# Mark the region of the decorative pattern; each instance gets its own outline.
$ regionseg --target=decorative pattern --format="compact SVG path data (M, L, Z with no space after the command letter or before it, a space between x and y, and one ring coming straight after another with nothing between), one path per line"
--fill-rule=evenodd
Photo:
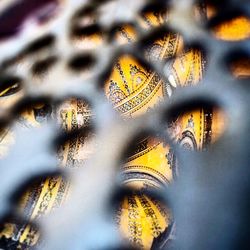
M186 47L186 33L184 32L185 39L179 33L170 31L165 27L171 18L177 14L168 10L139 12L136 19L129 25L125 25L123 18L118 31L118 39L124 38L122 45L118 43L117 48L106 46L112 37L112 18L105 18L105 12L99 8L103 3L90 4L87 9L75 5L77 1L71 1L75 9L73 13L66 8L56 22L41 29L37 28L39 36L32 34L17 36L12 50L6 50L1 47L2 56L1 63L0 115L1 125L5 128L1 131L0 144L1 148L8 148L15 139L15 131L19 128L26 130L52 123L57 123L57 131L53 130L55 135L60 133L64 134L62 142L57 149L57 163L62 169L66 168L75 186L81 189L78 194L92 184L91 177L96 176L99 190L87 190L89 194L77 198L64 210L71 211L72 217L68 227L58 226L59 220L55 220L56 230L51 230L54 224L49 222L44 234L50 249L69 249L68 242L61 235L81 233L87 234L92 230L88 223L84 230L80 227L78 212L82 213L81 218L87 223L89 211L96 215L97 225L101 209L114 186L115 174L111 169L116 167L126 135L136 135L132 132L150 131L141 141L133 141L135 150L123 161L124 165L120 168L122 184L138 191L131 195L125 196L118 209L115 220L122 236L141 249L149 249L160 243L168 241L175 237L174 219L165 198L161 197L164 205L146 193L151 190L160 194L167 189L168 184L177 181L180 167L173 148L180 146L189 150L206 150L217 138L222 130L214 118L221 114L217 109L206 107L198 107L194 110L180 111L171 122L168 108L181 103L180 98L170 100L177 90L182 88L184 101L189 98L183 87L189 87L200 82L213 65L208 67L204 50ZM18 205L18 215L26 221L6 221L0 233L0 244L10 247L29 249L40 244L41 238L39 229L31 225L34 220L45 218L48 213L55 209L60 210L61 206L69 197L70 183L60 175L47 175L23 193ZM155 40L145 46L145 42L139 39L159 25L166 30L161 38L153 36ZM215 14L204 4L194 7L194 14L204 21ZM46 97L51 105L40 103L29 106L25 102L27 97ZM8 209L16 215L15 206L9 200L9 193L0 192L0 198L4 197ZM109 57L117 49L123 53L113 64L111 70ZM94 159L91 171L87 162L98 148L98 156ZM46 170L45 166L40 166L41 170L30 169L41 176ZM172 138L171 148L165 141L165 132ZM93 97L93 109L83 98ZM142 41L140 56L132 44L140 45ZM98 124L95 131L90 130L93 119ZM45 156L40 158L35 153L33 162L40 162ZM49 22L42 12L38 16L44 21ZM10 164L5 164L12 172L13 162L9 159ZM223 29L223 26L215 31L217 38ZM202 35L193 27L195 38ZM5 79L5 75L15 74L19 76ZM23 183L14 181L15 190ZM112 114L111 105L121 117ZM156 127L158 131L164 127L165 131L156 135ZM82 175L86 166L87 180ZM20 169L15 172L20 174L20 179L24 179ZM14 171L7 176L7 180L14 176ZM225 41L232 36L224 34ZM236 109L242 115L239 103ZM105 138L96 143L96 137ZM216 73L214 78L223 81ZM133 33L130 26L138 29ZM235 118L234 108L230 114ZM28 168L23 165L23 170L27 172ZM192 207L186 206L186 210L190 211ZM48 239L52 234L54 242ZM87 50L94 47L96 52ZM1 156L9 153L1 151ZM173 20L168 24L175 26ZM60 235L62 228L66 233ZM56 239L57 230L60 240ZM115 140L115 135L122 140ZM94 206L93 196L97 201ZM86 242L81 242L84 249ZM186 27L179 26L180 31ZM211 99L210 92L206 98ZM161 117L164 113L168 119ZM179 12L180 24L182 17ZM62 20L63 26L58 27ZM88 40L88 46L83 45ZM104 18L99 20L98 15ZM100 57L99 50L103 52ZM91 206L86 208L83 204Z

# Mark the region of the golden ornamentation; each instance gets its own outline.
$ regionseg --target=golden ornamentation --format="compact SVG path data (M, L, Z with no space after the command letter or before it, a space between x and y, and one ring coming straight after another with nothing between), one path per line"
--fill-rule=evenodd
M115 63L111 74L104 87L104 91L108 99L124 119L131 119L151 110L163 100L170 98L175 89L179 87L196 84L202 79L206 64L206 60L203 52L197 49L184 49L183 41L179 34L169 33L149 46L145 53L148 60L164 60L174 58L167 63L166 71L168 82L164 82L154 71L144 68L132 55L122 55ZM137 149L129 156L122 169L123 184L135 189L141 190L141 194L125 196L116 214L115 219L123 236L142 249L149 249L153 241L173 223L172 215L168 208L164 207L157 201L142 193L148 187L159 188L166 186L178 176L178 165L171 148L159 139L148 136L139 141L134 142ZM215 141L223 131L224 125L221 111L201 108L197 110L186 112L168 125L168 131L177 142L187 149L196 150L204 150L210 143ZM31 221L61 205L68 195L69 185L62 177L51 177L29 188L19 203L19 210ZM54 116L66 131L71 131L83 126L88 126L90 120L93 115L87 103L76 99L71 99L62 105ZM95 136L91 134L87 137L79 137L71 140L61 147L58 153L60 164L64 167L74 167L82 165L92 150L88 142ZM12 222L5 224L0 236L13 239L27 248L36 244L39 239L39 233L37 229L28 224L22 225ZM229 23L218 27L214 31L217 37L226 40L241 39L249 36L249 20L239 18ZM23 113L17 122L23 126L38 126L46 118L38 113L44 111L44 106L41 104ZM161 13L146 13L140 17L139 23L146 29L159 25L167 19L167 12ZM0 104L9 107L21 97L23 92L15 92L18 86L14 84L0 91ZM136 40L136 32L129 26L121 27L116 37L117 41L122 44L130 43ZM6 131L2 131L0 139L0 155L2 156L7 153L8 145L14 141L11 127ZM89 48L99 43L102 38L98 33L91 37L82 38L77 43L78 47L87 42ZM209 8L209 16L213 12ZM237 67L236 75L240 72Z

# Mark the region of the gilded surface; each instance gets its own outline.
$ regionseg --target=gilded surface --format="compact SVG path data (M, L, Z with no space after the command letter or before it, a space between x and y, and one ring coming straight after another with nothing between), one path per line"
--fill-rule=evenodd
M150 60L165 60L169 58L176 57L167 67L167 71L169 82L164 83L155 72L150 71L144 67L134 58L129 55L123 55L115 63L113 70L110 77L105 86L105 90L107 97L117 111L126 119L135 117L151 110L163 100L170 98L175 88L198 83L203 74L205 62L202 52L195 49L184 50L182 38L178 34L170 33L155 42L145 50L146 57ZM124 184L137 189L146 189L147 187L160 188L169 184L177 174L176 167L176 160L169 146L164 144L161 140L149 136L135 143L137 148L128 158L122 169L122 175ZM173 219L169 210L150 198L142 194L141 196L133 195L126 197L122 203L117 216L117 221L123 236L142 249L150 249L153 239L156 238L168 228L172 226ZM179 141L184 146L194 150L201 149L204 142L203 134L204 130L204 110L200 110L181 117L171 125L171 134L174 134L175 140ZM161 14L157 15L148 14L143 17L144 27L149 29L152 25L156 25L163 21ZM129 42L128 35L123 28L121 35Z
M163 82L156 73L142 66L136 59L129 55L123 55L115 63L111 74L105 85L104 90L107 97L124 119L131 119L151 110L161 101L169 98L177 87L197 84L203 76L206 62L203 52L197 49L184 49L183 40L178 34L170 33L155 42L144 52L149 60L161 60L176 57L169 62L166 70L168 82ZM123 236L142 249L150 249L153 240L173 224L172 215L168 208L164 207L158 202L143 194L143 190L149 187L158 188L168 185L178 176L178 169L177 162L170 147L157 138L153 138L149 135L139 141L134 142L136 146L134 151L127 159L121 171L124 184L142 191L141 195L131 195L124 198L115 216L116 221ZM188 149L195 150L203 150L221 134L224 126L220 121L223 115L217 110L201 108L197 110L187 112L174 120L168 126L168 131L177 143ZM55 112L50 110L42 104L28 110L22 114L18 120L17 124L22 127L37 126L51 117L56 119L63 129L70 131L88 125L92 116L90 108L87 103L76 99L70 99L59 107ZM20 211L31 221L56 208L66 199L69 189L69 184L61 177L51 177L30 187L19 203ZM79 137L67 142L60 148L58 154L59 162L62 167L76 167L81 166L91 153L91 148L88 143L94 135ZM1 233L2 237L11 238L27 248L37 243L39 236L37 229L28 224L11 223L6 223ZM238 19L230 25L218 27L215 31L217 36L223 39L229 40L235 37L240 39L245 36L249 36L248 24L246 20ZM168 17L166 13L149 13L140 18L141 25L145 28L158 25ZM0 101L2 105L10 105L20 98L21 92L15 91L17 86L13 85L2 91ZM7 153L8 144L15 142L11 127L8 131L2 131L0 139L0 155ZM128 43L136 40L135 33L128 27L124 27L119 30L117 38L120 43ZM235 27L241 25L240 35ZM99 41L100 37L94 39Z

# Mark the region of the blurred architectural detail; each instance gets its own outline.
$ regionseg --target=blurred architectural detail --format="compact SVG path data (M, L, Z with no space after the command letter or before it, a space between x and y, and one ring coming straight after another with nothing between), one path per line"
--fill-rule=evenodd
M234 150L236 157L242 147L225 148L226 142L231 147L235 137L243 139L233 126L234 118L244 113L248 92L241 89L244 81L249 80L249 44L245 45L250 35L250 10L232 0L223 14L220 4L209 1L182 3L150 2L138 1L137 5L129 1L88 1L80 4L75 1L37 1L37 6L23 0L23 4L29 6L25 11L19 5L18 1L1 6L0 23L1 35L0 50L2 54L0 73L0 157L5 160L16 143L18 132L51 125L55 136L51 141L51 150L57 158L57 166L51 166L54 172L47 175L47 166L41 167L41 172L34 176L29 172L15 195L3 192L10 201L7 214L1 214L0 249L31 249L35 248L54 249L87 249L88 242L97 248L96 244L113 243L107 236L93 242L95 232L110 232L99 217L106 212L106 206L114 192L120 195L111 217L121 238L119 243L142 249L168 249L179 246L183 249L230 249L226 243L217 244L213 239L200 243L204 236L198 229L204 214L216 220L218 228L226 228L224 221L212 216L209 203L204 202L205 196L215 203L210 207L223 209L211 192L222 192L228 183L221 174L214 169L218 163L224 171L226 165L233 169L231 158L225 159L230 150ZM8 15L19 12L19 24L13 22L10 30ZM50 214L62 215L66 222L57 220L54 224ZM74 240L74 231L78 234L87 232L81 228L89 228L89 232ZM238 127L244 131L250 126L244 122ZM92 217L96 231L87 224ZM242 163L245 163L246 152L242 150ZM29 150L29 146L23 142L23 150ZM233 199L242 196L235 191ZM34 163L42 159L34 155ZM57 222L58 232L52 231ZM104 196L94 199L99 192ZM200 167L206 167L205 171L200 173ZM241 96L241 100L228 102ZM225 206L229 196L228 192L225 198ZM230 215L236 212L232 206ZM237 11L231 8L239 5ZM198 218L192 221L190 215ZM122 7L124 16L119 14ZM205 211L197 211L201 206ZM210 227L208 233L212 234Z

